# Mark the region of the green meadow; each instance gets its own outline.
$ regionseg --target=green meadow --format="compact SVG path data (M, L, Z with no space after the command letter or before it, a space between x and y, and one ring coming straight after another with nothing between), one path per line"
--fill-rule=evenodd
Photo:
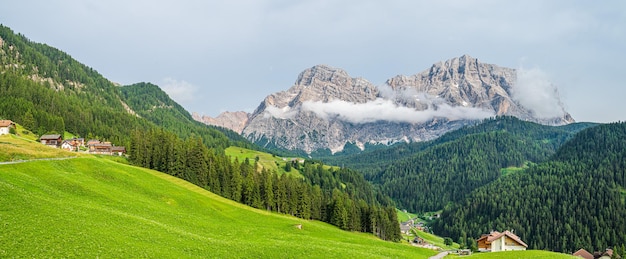
M60 149L49 147L46 146L29 138L25 138L20 136L10 135L2 135L0 138L0 162L4 162L20 160L41 159L45 158L66 157L71 157L78 156L81 154L74 152L70 152Z
M187 258L191 257L212 258L427 258L436 252L403 244L383 241L370 234L347 232L325 223L305 220L251 208L220 197L180 179L154 171L122 164L100 157L86 156L67 160L37 161L15 164L0 165L0 257L62 258L67 257L96 258Z

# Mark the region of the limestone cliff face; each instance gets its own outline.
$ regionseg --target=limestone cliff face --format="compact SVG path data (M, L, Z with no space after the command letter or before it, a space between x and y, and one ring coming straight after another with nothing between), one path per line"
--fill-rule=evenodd
M208 116L202 116L195 112L191 114L194 120L202 122L208 125L218 126L230 129L240 134L247 123L249 114L242 111L236 112L224 112L219 115L215 118Z
M421 141L433 139L447 132L481 119L497 115L511 115L522 119L546 124L559 125L574 122L558 102L559 116L547 118L536 115L531 107L523 107L514 97L514 90L517 78L517 70L482 63L477 59L465 55L432 65L428 70L409 76L400 75L387 80L386 85L378 87L363 78L351 78L346 71L324 65L314 66L302 72L289 90L268 95L253 113L236 116L219 116L233 119L225 124L224 119L213 121L202 119L207 123L231 128L257 144L310 152L320 149L329 149L333 152L341 151L347 142L363 148L366 143L377 144L390 144L401 141Z
M522 106L513 99L513 90L517 77L517 71L513 69L482 63L478 59L465 55L432 65L430 69L411 76L400 75L387 80L387 84L394 89L413 89L419 92L423 92L443 98L445 102L453 106L476 107L494 111L495 115L508 115L517 117L521 119L551 125L561 125L575 122L559 103L563 116L551 118L542 118L535 115L532 110Z

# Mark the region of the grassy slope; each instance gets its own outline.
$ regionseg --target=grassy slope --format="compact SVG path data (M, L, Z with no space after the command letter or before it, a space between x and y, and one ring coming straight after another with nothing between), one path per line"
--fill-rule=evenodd
M440 247L444 249L457 249L461 246L457 243L455 242L454 241L452 246L446 246L444 242L444 238L442 237L437 236L433 234L427 233L426 232L415 229L412 232L423 239L427 242L436 246Z
M233 159L237 158L241 162L248 158L251 163L255 163L254 162L257 156L259 157L260 171L264 168L268 169L269 171L273 171L277 172L282 175L287 172L284 170L286 162L295 159L301 159L303 158L290 157L282 158L284 157L275 156L271 154L263 152L239 147L231 146L225 150L225 153ZM300 175L300 171L292 167L290 174ZM338 167L334 167L326 165L323 167L328 168L340 169Z
M561 259L559 258L569 259L580 258L565 254L552 252L539 250L529 250L525 251L508 251L502 252L480 253L475 253L469 256L448 256L444 258L456 258L479 259L502 258L515 259Z
M239 147L235 147L231 146L225 150L226 154L234 159L237 158L241 162L248 158L252 164L258 155L259 159L258 164L262 165L261 166L260 171L264 168L270 171L275 171L281 174L285 173L284 167L287 162L280 157L271 155L271 154ZM298 170L292 169L291 173L295 173L299 174Z
M382 241L369 234L344 232L330 225L314 221L308 221L255 209L224 199L187 182L158 172L120 164L110 160L94 157L84 157L67 160L30 162L18 164L0 165L0 257L106 257L127 258L150 257L162 258L181 257L268 257L277 258L300 257L341 257L345 258L384 257L426 258L435 252L406 245ZM296 229L295 224L303 224L302 230Z
M79 156L80 154L50 147L45 146L35 141L13 135L2 135L0 138L0 162L19 160L38 159L45 158L64 157Z
M416 218L417 216L417 215L412 213L406 212L406 213L401 210L397 209L396 208L397 215L399 222L404 222L410 220L408 219Z

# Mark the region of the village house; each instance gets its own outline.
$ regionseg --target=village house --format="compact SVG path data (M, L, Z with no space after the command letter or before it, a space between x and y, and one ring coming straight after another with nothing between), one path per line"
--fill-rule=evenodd
M493 230L490 234L483 234L477 241L478 246L478 250L482 252L497 252L502 251L521 250L525 250L529 246L521 240L518 236L508 230L501 233Z
M62 144L63 140L60 134L53 134L49 135L42 135L40 138L40 143L48 146L57 148L58 147Z
M408 222L404 222L400 223L400 229L402 234L404 234L409 235L410 233L411 228L411 224Z
M13 128L13 129L15 128L15 124L10 120L0 120L0 135L5 135L10 133L10 129Z
M84 146L84 139L82 138L71 138L73 139L68 139L63 141L61 145L61 148L68 151L78 151L81 146Z
M90 141L91 144L88 144L89 152L95 154L110 154L112 145L111 142L99 142L97 143Z
M126 152L126 150L124 146L112 146L111 149L111 155L115 155L120 156L124 155Z
M95 154L116 155L123 156L126 152L126 150L124 146L114 146L109 142L101 142L97 140L89 140L87 144L89 152L90 153Z

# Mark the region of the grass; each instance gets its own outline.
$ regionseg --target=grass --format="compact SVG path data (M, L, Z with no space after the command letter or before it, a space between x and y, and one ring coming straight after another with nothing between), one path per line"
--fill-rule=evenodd
M79 156L80 154L46 146L40 143L20 136L12 135L2 135L0 138L0 162L35 159L62 157L68 157Z
M401 211L403 210L396 209L398 221L400 222L404 222L408 221L408 220L413 218L417 218L417 215L412 213Z
M526 169L531 165L534 163L528 161L527 163L526 161L522 167L517 167L513 166L501 169L501 176L504 176L515 173L518 173Z
M436 252L407 245L383 241L370 234L347 232L325 223L305 220L251 208L220 197L185 181L154 171L118 163L109 159L93 156L86 156L70 160L38 161L0 166L0 257L64 258L69 257L92 258L100 257L111 258L251 258L427 258ZM302 224L302 229L295 228L296 224Z
M272 154L262 152L238 147L230 147L225 150L226 155L230 156L234 160L235 158L242 162L247 158L252 163L254 163L258 156L258 170L260 171L266 169L269 171L275 171L281 175L287 173L284 168L287 161L291 161L291 158L284 158L272 155ZM294 168L289 173L300 175L299 171Z
M26 129L22 126L16 123L16 131L19 136L25 139L35 141L40 137Z
M64 132L62 135L63 135L63 139L65 140L66 139L71 139L76 137L75 135L69 132L65 131Z
M444 242L444 238L439 236L415 229L412 229L413 233L418 236L425 240L427 242L434 245L442 248L445 250L455 249L459 249L460 245L457 243L453 243L453 245L451 246L446 246Z
M567 254L538 250L527 250L525 251L515 251L495 252L479 253L475 253L469 256L457 256L453 255L447 256L444 258L482 259L500 258L515 259L561 259L559 258L568 259L580 258L576 257Z

